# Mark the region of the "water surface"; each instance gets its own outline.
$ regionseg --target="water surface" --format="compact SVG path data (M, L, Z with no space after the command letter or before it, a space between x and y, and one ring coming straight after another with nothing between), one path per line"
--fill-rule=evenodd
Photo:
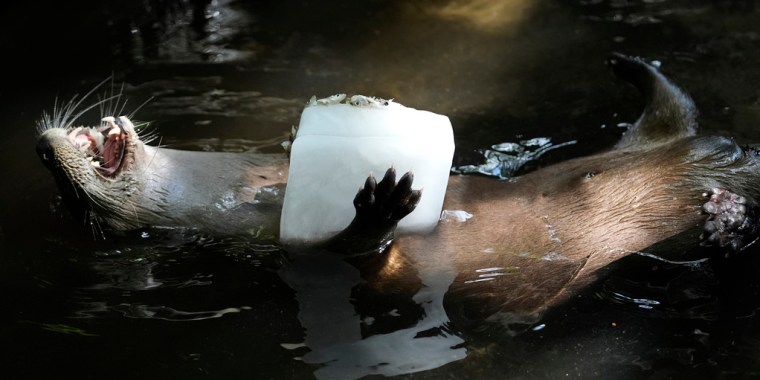
M408 320L364 340L350 301L350 289L358 280L351 268L332 262L281 271L289 257L269 242L213 237L189 231L145 230L101 241L65 213L52 180L34 153L34 121L55 102L84 92L111 74L125 89L138 119L151 122L163 145L182 149L274 152L311 95L324 96L340 92L371 94L450 116L457 140L456 165L478 163L478 148L539 137L577 143L551 151L522 167L522 171L609 148L623 132L617 125L634 121L642 103L633 89L617 80L603 64L607 53L617 51L660 61L664 70L692 94L699 108L703 133L729 133L741 142L759 141L760 15L753 1L519 1L427 1L418 2L174 1L154 3L76 1L45 6L19 2L7 6L0 39L7 75L0 89L0 162L4 179L0 192L0 319L0 365L7 378L270 378L274 379L355 378L364 375L410 373L403 378L524 379L589 378L753 378L760 372L760 339L758 261L751 253L734 263L721 260L670 263L639 255L610 270L610 276L569 303L556 308L520 335L491 325L465 332L450 324L437 303L445 286L430 286L436 291L418 296L424 302L428 336L415 340Z

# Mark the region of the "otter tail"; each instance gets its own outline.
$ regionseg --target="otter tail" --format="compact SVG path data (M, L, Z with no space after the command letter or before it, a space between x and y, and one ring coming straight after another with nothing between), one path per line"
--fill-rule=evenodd
M643 112L633 126L625 133L616 147L620 148L633 146L658 144L682 137L695 135L697 130L697 109L690 96L659 71L658 67L637 57L632 57L617 53L612 53L606 61L618 77L625 80L637 88L644 96L646 104Z

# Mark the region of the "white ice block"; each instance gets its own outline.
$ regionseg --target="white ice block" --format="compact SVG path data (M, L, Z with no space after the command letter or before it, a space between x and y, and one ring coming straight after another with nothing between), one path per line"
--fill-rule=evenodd
M352 200L371 172L379 182L389 167L393 166L397 173L397 181L408 170L414 174L413 189L423 189L421 200L414 211L399 222L398 232L425 233L431 231L439 220L451 166L454 149L453 131L448 117L427 111L412 109L392 101L357 95L344 102L345 94L317 100L313 97L302 113L300 123L290 150L290 169L281 220L280 237L284 243L301 243L318 241L329 237L346 227L356 215Z

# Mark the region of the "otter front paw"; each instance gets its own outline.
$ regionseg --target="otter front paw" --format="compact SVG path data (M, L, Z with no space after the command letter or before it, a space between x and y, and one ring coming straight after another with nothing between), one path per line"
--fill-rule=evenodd
M324 247L331 251L354 257L362 256L366 258L369 254L382 252L392 242L396 226L399 221L414 210L421 197L421 190L412 190L413 174L407 171L397 183L395 169L391 167L386 172L382 180L378 183L372 175L367 178L363 186L359 190L353 201L356 211L356 215L350 224L342 231L325 242Z
M708 216L704 226L704 231L702 235L703 245L717 245L728 250L726 256L739 252L755 242L760 231L757 219L758 211L756 205L750 204L746 198L725 189L716 188L704 195L710 199L701 208Z
M421 190L412 190L413 174L409 172L405 173L397 183L395 170L392 166L386 172L379 184L372 175L367 178L363 187L359 189L353 203L356 210L356 222L367 223L372 225L383 226L395 225L399 221L414 210L421 197Z

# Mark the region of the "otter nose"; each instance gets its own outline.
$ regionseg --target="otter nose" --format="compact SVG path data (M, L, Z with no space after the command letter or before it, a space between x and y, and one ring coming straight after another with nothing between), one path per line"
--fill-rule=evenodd
M39 140L36 146L36 151L42 162L47 168L51 169L54 163L54 153L53 149L48 140L43 138Z

